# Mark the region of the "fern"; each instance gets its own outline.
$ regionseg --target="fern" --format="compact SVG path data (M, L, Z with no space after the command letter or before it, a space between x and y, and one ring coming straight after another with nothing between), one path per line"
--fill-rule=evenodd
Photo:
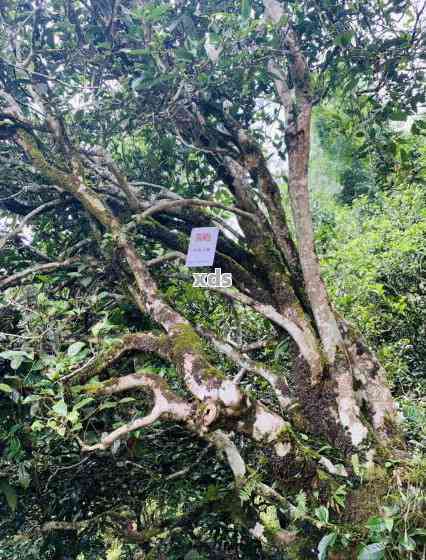
M305 492L301 490L298 494L296 498L296 507L293 511L293 516L295 520L304 518L306 516L307 512L307 501Z

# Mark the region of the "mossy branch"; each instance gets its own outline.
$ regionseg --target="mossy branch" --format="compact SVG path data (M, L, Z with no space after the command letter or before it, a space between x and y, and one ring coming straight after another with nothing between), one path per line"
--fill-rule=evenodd
M149 352L156 353L165 359L169 356L166 352L167 345L166 343L167 335L157 336L152 333L136 333L128 334L119 339L109 348L101 352L81 367L60 379L61 383L69 383L71 380L83 382L101 373L111 366L127 353L131 351Z

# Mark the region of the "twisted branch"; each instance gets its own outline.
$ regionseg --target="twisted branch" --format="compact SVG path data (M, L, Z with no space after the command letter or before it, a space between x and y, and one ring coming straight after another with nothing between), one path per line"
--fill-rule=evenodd
M268 382L274 391L280 405L284 410L292 404L292 400L289 396L289 388L285 379L280 377L262 364L251 359L247 356L232 347L231 345L215 336L213 333L201 327L196 327L197 332L209 340L218 351L225 355L241 368L246 371L250 371L257 374ZM240 372L240 378L244 374ZM234 382L237 380L234 377Z
M193 406L177 396L170 390L164 380L155 375L140 373L136 373L127 375L118 379L115 383L109 384L96 391L97 394L104 395L110 395L136 388L151 391L154 398L154 405L150 413L143 417L139 418L120 427L103 437L99 443L92 445L87 445L79 439L82 451L87 452L98 450L105 450L112 446L115 441L138 429L149 426L162 417L190 423L191 416L193 412Z

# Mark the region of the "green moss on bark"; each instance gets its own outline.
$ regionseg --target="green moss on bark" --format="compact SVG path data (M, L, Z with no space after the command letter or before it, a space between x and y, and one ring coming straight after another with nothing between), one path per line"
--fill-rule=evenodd
M185 323L180 323L174 327L172 334L165 339L164 343L167 344L168 349L173 357L179 361L181 361L186 354L191 353L202 353L202 342L199 336L189 324Z
M189 324L185 323L180 323L174 327L173 332L168 336L161 337L160 344L164 345L164 350L167 351L174 361L181 366L182 366L185 355L190 354L194 355L198 363L196 368L198 372L202 374L202 379L225 379L224 374L218 369L210 365L205 357L202 339L199 336Z

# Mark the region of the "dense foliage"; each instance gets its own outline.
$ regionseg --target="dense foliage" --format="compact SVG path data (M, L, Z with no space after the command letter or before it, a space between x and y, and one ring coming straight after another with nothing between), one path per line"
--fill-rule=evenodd
M423 101L424 7L408 1L210 1L142 2L106 0L29 2L16 0L0 6L0 26L3 55L0 59L0 161L3 166L0 209L0 560L249 559L421 559L425 555L426 407L424 402L426 281L425 123L419 111ZM190 271L181 262L192 226L218 225L220 234L216 263L234 275L233 291L194 288ZM316 244L322 271L316 271L307 198L307 162ZM383 363L397 409L389 399L380 364L357 330ZM370 394L383 399L386 414L376 414ZM328 336L339 329L336 346ZM346 410L353 393L358 401ZM357 328L346 327L342 315ZM152 415L161 404L168 409ZM350 379L341 394L342 379Z

